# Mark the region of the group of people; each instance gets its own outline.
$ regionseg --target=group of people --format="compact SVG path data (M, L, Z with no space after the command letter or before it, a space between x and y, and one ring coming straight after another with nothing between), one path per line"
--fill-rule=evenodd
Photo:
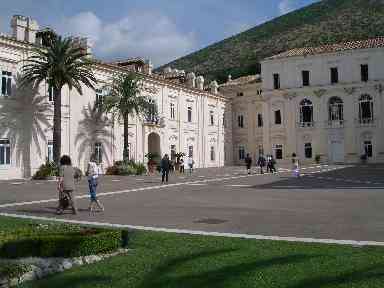
M170 171L174 171L174 167L173 163L169 158L168 154L165 154L160 163L160 168L162 176L162 183L166 182L167 183L168 183L169 175ZM195 162L194 161L192 157L189 157L187 161L188 168L189 170L189 174L192 175ZM186 173L185 172L185 164L183 159L180 159L179 166L179 172L182 174Z
M260 174L264 174L263 170L266 165L267 174L268 172L273 173L277 173L277 169L275 168L276 162L272 155L267 155L267 158L266 158L262 155L258 156L257 165L260 169ZM252 158L249 153L248 153L245 158L245 162L248 175L249 174L251 174Z
M63 214L64 210L68 208L71 208L73 214L77 214L77 207L75 199L75 179L78 179L78 174L77 176L76 171L72 165L71 157L65 155L60 158L60 166L58 180L59 203L57 209L57 214ZM96 207L101 211L104 211L104 207L98 199L96 194L100 172L99 166L97 164L94 156L92 156L88 164L87 170L86 174L88 178L88 183L90 198L90 203L88 208L90 212L94 212Z

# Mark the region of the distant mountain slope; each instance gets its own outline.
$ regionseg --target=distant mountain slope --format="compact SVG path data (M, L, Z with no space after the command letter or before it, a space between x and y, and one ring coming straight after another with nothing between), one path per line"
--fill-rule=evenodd
M384 0L324 0L275 19L217 43L158 68L157 72L168 65L174 68L197 72L209 79L217 79L221 82L226 80L228 74L232 74L233 78L249 74L260 73L260 68L258 62L265 58L289 49L307 46L314 46L339 42L364 39L384 35Z

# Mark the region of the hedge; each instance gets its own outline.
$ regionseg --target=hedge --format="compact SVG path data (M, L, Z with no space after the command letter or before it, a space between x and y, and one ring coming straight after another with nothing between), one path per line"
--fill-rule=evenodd
M105 253L111 252L121 247L121 231L116 230L94 229L85 229L76 232L45 234L38 235L36 234L19 235L16 239L4 242L0 250L0 257L15 259L13 258L34 257L75 257Z

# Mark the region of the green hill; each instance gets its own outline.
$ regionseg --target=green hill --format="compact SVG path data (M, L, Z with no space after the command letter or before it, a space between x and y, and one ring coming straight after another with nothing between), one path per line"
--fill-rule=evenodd
M315 46L351 40L360 40L384 35L384 0L324 0L272 20L198 51L158 68L158 71L167 66L196 72L203 75L208 79L216 79L223 83L230 73L234 78L245 75L259 73L261 68L258 62L262 59L293 48L308 46Z

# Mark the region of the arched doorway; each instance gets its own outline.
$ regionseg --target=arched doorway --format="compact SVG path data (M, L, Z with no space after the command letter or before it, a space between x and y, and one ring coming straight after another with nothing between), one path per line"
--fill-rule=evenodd
M160 157L161 157L160 140L160 136L156 133L153 132L148 135L148 153L152 153L156 154Z

